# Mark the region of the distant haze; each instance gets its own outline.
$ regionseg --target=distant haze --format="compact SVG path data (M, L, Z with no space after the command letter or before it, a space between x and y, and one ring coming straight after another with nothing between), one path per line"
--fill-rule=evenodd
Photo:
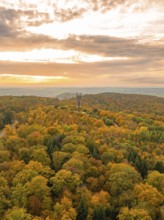
M161 97L164 97L164 88L125 88L103 87L87 87L79 88L81 87L67 88L66 87L60 88L55 88L51 87L45 88L33 88L35 87L29 88L25 88L21 87L23 88L0 88L0 96L12 95L15 96L32 96L51 97L55 97L59 95L64 94L64 97L70 97L77 92L81 92L84 94L95 94L109 92L129 94L136 94L153 95Z

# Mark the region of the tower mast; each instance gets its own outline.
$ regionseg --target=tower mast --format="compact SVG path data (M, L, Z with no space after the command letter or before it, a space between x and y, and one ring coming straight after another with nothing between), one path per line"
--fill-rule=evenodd
M77 106L79 113L80 111L81 104L82 92L78 92L80 93L76 92Z

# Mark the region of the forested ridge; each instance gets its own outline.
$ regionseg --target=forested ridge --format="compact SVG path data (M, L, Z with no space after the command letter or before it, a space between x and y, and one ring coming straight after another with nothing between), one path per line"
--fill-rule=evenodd
M96 95L86 95L82 97L82 105L79 113L77 110L75 98L60 100L51 98L33 97L18 97L6 96L0 98L0 219L5 220L113 220L164 220L164 106L164 99L152 96L105 93Z

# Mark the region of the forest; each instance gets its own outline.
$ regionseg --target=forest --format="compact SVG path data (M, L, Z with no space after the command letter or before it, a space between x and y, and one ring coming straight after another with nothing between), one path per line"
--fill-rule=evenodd
M11 96L1 96L0 101L0 220L7 220L164 220L164 98L152 96L108 93L93 95L82 95L80 111L77 107L76 98L64 99L24 96L17 97Z

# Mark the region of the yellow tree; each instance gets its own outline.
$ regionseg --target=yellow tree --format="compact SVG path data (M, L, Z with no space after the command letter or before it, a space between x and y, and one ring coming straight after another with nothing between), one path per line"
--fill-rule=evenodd
M136 185L134 189L135 198L138 207L146 209L149 213L152 218L155 219L156 219L160 212L160 205L162 205L164 198L160 192L154 187L146 183L147 184L143 184L141 183Z
M143 209L135 208L129 209L128 207L124 207L123 209L122 207L118 216L118 219L121 220L152 220L152 219L147 210Z
M77 216L76 210L73 206L72 201L65 196L61 199L61 202L57 202L54 207L54 211L53 218L55 220L61 219L62 220L76 220L76 214Z

